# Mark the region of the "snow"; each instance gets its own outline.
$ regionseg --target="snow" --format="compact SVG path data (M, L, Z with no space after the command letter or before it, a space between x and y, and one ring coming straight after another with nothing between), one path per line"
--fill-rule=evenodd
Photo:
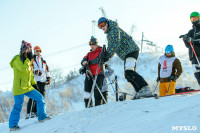
M141 133L158 133L183 132L182 125L186 130L196 129L188 132L195 132L200 133L199 125L200 121L199 105L200 94L183 96L165 97L158 100L151 98L147 99L135 100L136 101L128 100L132 97L128 97L126 101L120 102L115 102L115 95L111 86L110 85L108 104L87 109L84 108L83 97L84 75L79 75L79 76L64 84L54 89L47 90L48 97L46 97L47 111L49 115L53 115L51 120L39 124L36 118L24 120L24 113L22 110L19 126L21 126L21 130L16 132L25 133L39 132L44 133L51 133L55 132L62 133L134 133L132 132ZM158 59L163 53L159 50L153 50L149 48L143 53L140 53L137 63L137 67L136 71L143 76L148 83L151 89L154 89L156 85L157 71ZM189 86L192 88L199 89L196 79L194 77L191 64L186 53L177 53L176 54L181 61L183 68L183 72L181 76L177 81L177 86ZM123 62L115 55L108 63L113 68L115 73L110 78L112 81L116 75L117 77L120 90L134 95L134 90L130 83L128 83L124 77L124 73ZM0 132L3 133L9 132L8 123L0 123ZM10 92L2 92L3 96L8 98L12 97ZM67 64L63 63L63 70L66 69ZM77 58L77 63L80 63L81 57ZM50 106L53 102L56 106ZM83 56L84 56L86 52L82 52ZM64 106L65 102L67 107ZM67 55L63 56L67 58Z
M199 125L200 121L200 116L199 109L200 105L199 102L200 98L200 94L195 95L177 96L169 97L165 97L158 99L151 98L138 100L128 100L120 102L112 102L105 105L95 107L87 109L81 111L69 112L52 116L52 119L39 124L36 118L26 120L22 120L18 123L21 127L21 130L15 132L26 133L33 133L37 132L46 133L56 133L54 132L63 133L135 133L162 133L181 132L185 131L189 132L193 132L200 133ZM8 123L0 123L0 129L1 133L9 133ZM172 130L174 126L187 126L184 130L179 128Z

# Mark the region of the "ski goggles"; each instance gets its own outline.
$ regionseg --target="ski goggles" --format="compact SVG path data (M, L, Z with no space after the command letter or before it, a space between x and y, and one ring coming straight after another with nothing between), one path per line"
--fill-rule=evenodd
M35 50L34 52L40 53L42 51L40 50Z
M99 29L100 29L106 25L106 23L104 22L100 22L102 23L98 24Z
M190 18L191 22L194 22L200 19L196 16L194 17L192 17Z
M171 54L173 52L169 51L165 51L166 54Z
M28 49L28 47L32 48L32 47L31 43L25 43L25 45Z
M96 42L91 41L90 40L89 45L96 45Z

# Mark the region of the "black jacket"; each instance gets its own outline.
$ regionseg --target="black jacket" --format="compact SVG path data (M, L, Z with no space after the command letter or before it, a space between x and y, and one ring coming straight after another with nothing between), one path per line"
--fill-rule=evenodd
M197 57L200 57L200 24L199 22L198 26L194 27L196 26L193 26L193 30L192 28L187 34L187 37L191 37L192 39L192 43L195 51L197 55ZM196 59L193 51L189 42L185 41L184 40L185 45L189 50L189 57L191 61L194 57Z

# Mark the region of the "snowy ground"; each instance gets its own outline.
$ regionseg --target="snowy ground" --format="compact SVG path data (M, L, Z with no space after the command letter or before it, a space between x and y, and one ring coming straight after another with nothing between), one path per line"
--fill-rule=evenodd
M185 129L197 129L190 132L200 132L199 127L200 120L199 105L200 95L181 97L168 97L157 100L153 99L146 99L134 101L115 102L115 97L112 86L110 86L108 103L109 104L89 109L84 109L83 97L84 75L81 75L77 77L57 88L47 91L48 96L46 100L47 108L48 113L54 115L51 120L41 124L38 123L36 119L24 120L26 110L23 110L21 120L19 124L23 129L19 132L25 133L30 132L28 133L39 131L43 133L52 132L75 133L83 133L81 132L90 133L113 133L117 132L130 133L136 132L137 133L160 133L181 132L179 128L178 131L172 131L173 125L175 129L179 126L186 126ZM152 89L154 89L156 85L157 71L158 59L163 53L150 50L151 52L147 51L139 55L136 71L146 79ZM181 76L177 81L177 86L189 86L195 89L199 89L196 79L194 77L191 64L186 53L177 53L177 56L181 61L183 68L183 72ZM118 81L120 89L125 92L133 94L134 90L130 83L128 83L124 77L123 61L119 60L119 58L115 56L108 62L116 73L111 78L112 81L115 75L118 76ZM8 132L8 123L0 123L0 132ZM4 98L8 97L7 100L12 97L10 92L3 92ZM8 116L11 111L7 111Z
M200 94L197 95L166 97L158 99L149 98L149 99L134 100L129 100L121 102L114 102L104 105L75 112L70 112L53 116L52 115L52 119L43 123L38 123L37 118L26 120L21 120L19 124L21 126L21 130L16 132L25 133L33 133L37 132L44 133L56 133L54 132L63 133L164 133L185 132L200 133L200 114L199 110L200 106L199 99L200 101ZM9 133L8 123L0 123L0 129L1 133Z

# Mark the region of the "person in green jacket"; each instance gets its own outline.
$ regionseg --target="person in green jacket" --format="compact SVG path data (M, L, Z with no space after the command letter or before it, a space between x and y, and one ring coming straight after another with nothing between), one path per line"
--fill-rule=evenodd
M10 63L11 68L13 68L14 74L13 91L14 101L15 103L10 115L9 121L9 125L10 131L13 131L21 129L20 128L18 125L19 120L20 118L20 114L24 100L24 95L25 95L33 99L37 102L38 116L38 120L39 122L43 122L45 120L51 119L47 115L45 108L44 97L35 89L39 89L38 88L34 79L32 63L32 56L33 58L32 52L32 48L31 44L23 40L22 42L20 51L19 55L14 56Z
M104 17L101 17L98 21L98 25L99 29L102 29L107 36L108 45L107 50L107 51L102 57L104 57L104 59L106 55L106 62L107 61L114 56L115 52L120 59L124 61L124 65L125 77L129 83L130 82L132 84L136 92L135 98L146 97L153 95L147 83L142 76L137 73L136 70L136 64L139 53L139 48L131 36L130 36L118 26L117 22L115 22ZM100 59L101 57L101 55L100 54Z

